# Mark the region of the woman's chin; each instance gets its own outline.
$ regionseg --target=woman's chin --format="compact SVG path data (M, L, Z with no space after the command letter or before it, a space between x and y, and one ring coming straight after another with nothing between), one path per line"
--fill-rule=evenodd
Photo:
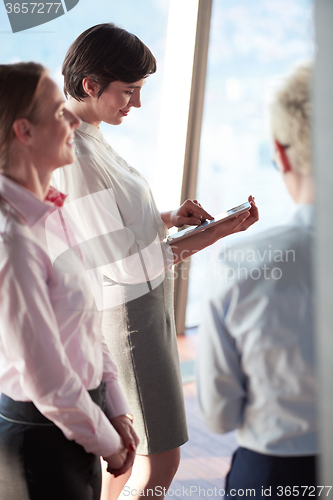
M64 162L62 166L66 166L65 165L74 163L76 158L75 155L74 151L72 151L67 157L66 161Z

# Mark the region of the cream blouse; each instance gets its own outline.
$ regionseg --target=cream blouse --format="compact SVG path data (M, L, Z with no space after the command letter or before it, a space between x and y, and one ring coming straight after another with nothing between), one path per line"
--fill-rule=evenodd
M83 122L75 132L76 162L59 169L54 174L53 183L57 189L69 194L68 199L71 205L72 213L82 225L86 235L89 252L93 252L105 277L105 284L140 284L162 279L165 271L173 265L173 252L168 244L162 243L167 233L167 229L161 218L148 183L143 176L116 153L106 141L98 128L90 124Z

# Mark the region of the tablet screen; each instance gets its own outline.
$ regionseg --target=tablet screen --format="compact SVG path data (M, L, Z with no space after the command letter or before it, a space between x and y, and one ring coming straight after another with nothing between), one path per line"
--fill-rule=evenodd
M204 231L210 227L217 224L221 223L234 217L240 215L251 208L250 202L247 202L242 204L227 211L217 215L213 220L204 222L199 226L194 227L192 226L170 235L167 237L166 242L171 243L178 241L195 233L199 233Z

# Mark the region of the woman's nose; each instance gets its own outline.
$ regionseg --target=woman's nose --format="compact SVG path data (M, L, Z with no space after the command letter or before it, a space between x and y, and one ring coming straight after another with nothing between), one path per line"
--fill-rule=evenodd
M140 90L136 88L132 95L130 101L130 103L133 107L140 108L141 106Z

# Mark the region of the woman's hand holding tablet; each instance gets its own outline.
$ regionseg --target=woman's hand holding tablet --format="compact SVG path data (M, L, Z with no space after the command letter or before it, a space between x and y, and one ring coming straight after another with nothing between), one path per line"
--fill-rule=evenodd
M178 242L190 236L204 231L218 224L224 223L224 222L240 215L251 209L251 205L248 201L244 203L218 215L212 220L207 220L194 228L193 227L189 227L173 234L169 235L165 241L170 244L176 242Z

